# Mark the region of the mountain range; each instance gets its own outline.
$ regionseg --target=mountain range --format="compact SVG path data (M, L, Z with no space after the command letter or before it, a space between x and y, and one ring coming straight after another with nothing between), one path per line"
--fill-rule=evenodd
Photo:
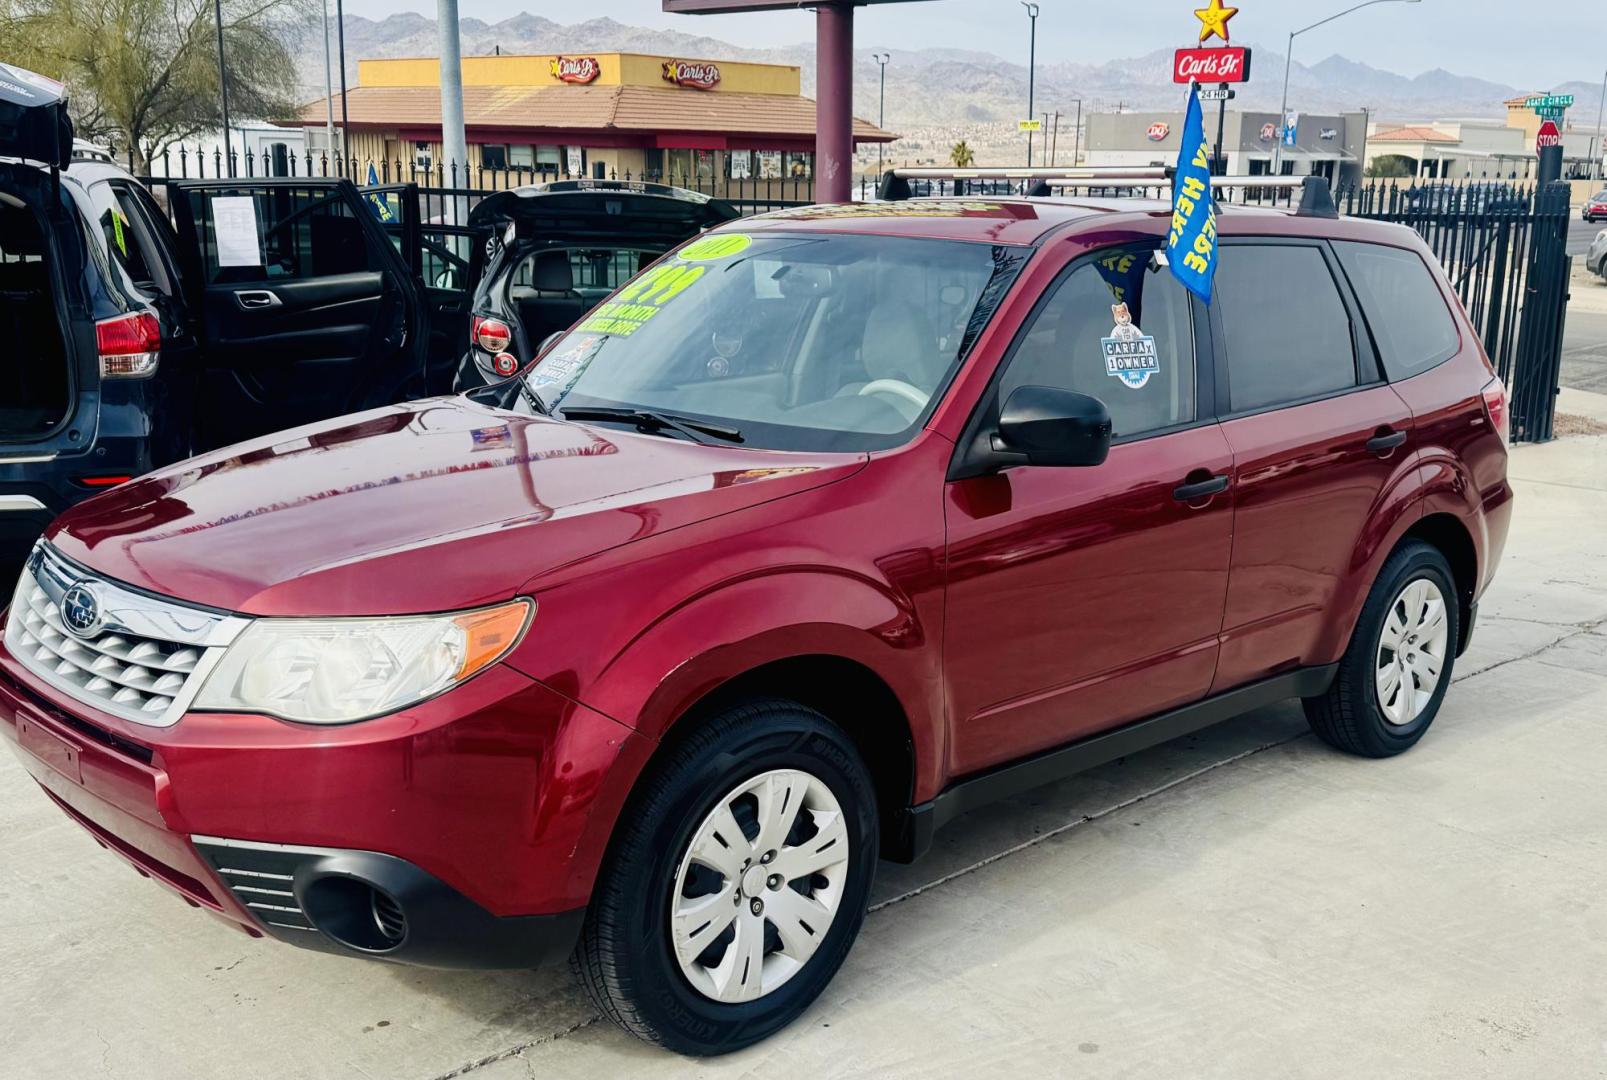
M965 138L983 161L1019 143L1014 123L1025 110L1026 65L988 53L954 48L900 49L867 41L855 54L855 114L877 120L879 73L871 52L888 51L885 127L904 136L887 151L894 159L946 158L948 145ZM1577 126L1594 129L1601 86L1574 81L1547 87L1513 87L1437 68L1410 78L1336 55L1309 65L1295 61L1290 70L1289 106L1311 114L1366 109L1382 121L1420 122L1451 118L1502 117L1504 101L1521 93L1573 93L1578 101L1569 118ZM805 94L813 94L814 48L810 42L782 48L751 48L697 34L632 26L604 17L566 25L528 12L495 22L464 18L459 26L464 54L616 51L789 64L801 67ZM1176 109L1181 90L1170 82L1171 49L1161 49L1145 55L1090 64L1041 59L1037 72L1037 110L1061 112L1066 137L1079 98L1083 112ZM438 56L436 21L413 12L376 20L347 15L344 26L348 79L355 85L358 58ZM1275 50L1255 48L1252 81L1239 89L1236 107L1277 112L1285 57ZM315 28L301 35L296 47L304 98L324 96L323 45Z

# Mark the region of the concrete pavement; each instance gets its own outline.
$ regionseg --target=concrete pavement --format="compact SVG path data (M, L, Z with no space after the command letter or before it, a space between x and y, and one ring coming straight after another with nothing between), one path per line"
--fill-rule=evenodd
M38 793L6 754L0 765L0 1075L22 1078L449 1077L771 1076L860 1077L1035 1075L1101 1077L1607 1077L1607 650L1607 435L1516 449L1512 463L1520 498L1506 558L1436 727L1412 753L1382 763L1343 757L1308 735L1297 705L1278 706L965 818L941 834L934 854L916 867L884 866L864 934L835 983L800 1023L761 1046L715 1062L689 1062L638 1044L596 1019L566 973L441 973L344 960L249 940L195 913L103 852Z

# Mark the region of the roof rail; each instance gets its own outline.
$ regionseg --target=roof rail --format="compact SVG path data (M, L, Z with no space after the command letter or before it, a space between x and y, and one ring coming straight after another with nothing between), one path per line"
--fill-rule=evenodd
M1118 188L1170 187L1176 170L1166 167L1090 167L1068 168L983 168L949 169L924 167L887 170L878 188L878 199L882 201L904 201L914 197L910 181L951 181L957 183L976 180L993 180L1031 182L1026 191L1026 197L1046 197L1055 188L1103 187ZM1300 216L1338 218L1338 213L1327 178L1319 175L1295 176L1212 176L1213 189L1258 188L1301 189L1302 195L1296 214Z

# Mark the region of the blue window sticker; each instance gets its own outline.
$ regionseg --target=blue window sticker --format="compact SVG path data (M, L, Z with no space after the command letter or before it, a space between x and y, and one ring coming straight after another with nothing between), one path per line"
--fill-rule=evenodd
M1154 337L1145 334L1134 324L1126 303L1119 303L1112 306L1115 323L1112 335L1101 339L1107 375L1118 379L1129 389L1141 389L1161 369Z

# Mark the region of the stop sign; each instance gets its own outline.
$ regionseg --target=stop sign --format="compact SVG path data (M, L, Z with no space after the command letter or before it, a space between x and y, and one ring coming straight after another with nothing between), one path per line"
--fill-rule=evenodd
M1537 152L1562 145L1562 137L1554 121L1547 120L1543 122L1538 130L1536 142L1536 148Z

